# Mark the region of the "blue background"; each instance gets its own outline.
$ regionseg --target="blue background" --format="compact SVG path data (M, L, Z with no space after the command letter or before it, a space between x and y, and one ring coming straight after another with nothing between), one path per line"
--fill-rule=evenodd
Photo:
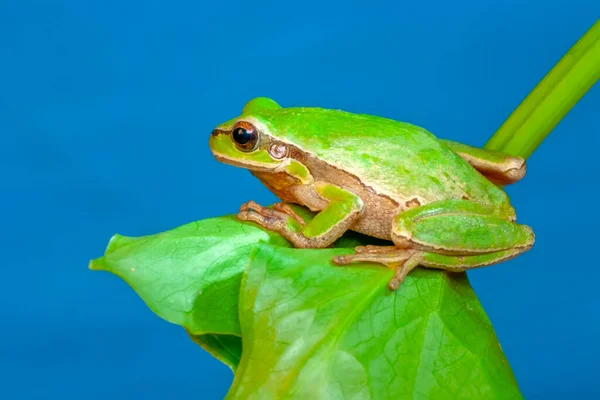
M46 1L0 0L0 180L2 267L0 350L0 398L23 399L45 395L64 399L179 398L219 399L225 395L233 375L189 340L183 330L156 317L123 281L109 274L87 271L88 260L101 255L111 234L142 235L166 230L194 220L235 212L242 202L251 198L266 204L275 198L245 171L217 163L207 149L207 138L215 125L238 114L246 101L257 96L270 96L284 106L321 106L384 116L421 125L440 136L481 146L546 72L600 16L600 2L593 0L367 2L361 6L345 2L151 1ZM598 148L600 144L600 88L598 84L583 98L530 159L527 179L508 189L521 221L534 227L538 240L533 250L503 265L474 271L468 274L493 324L525 396L530 399L592 398L600 396L598 370L600 326L599 259L588 256L598 249Z

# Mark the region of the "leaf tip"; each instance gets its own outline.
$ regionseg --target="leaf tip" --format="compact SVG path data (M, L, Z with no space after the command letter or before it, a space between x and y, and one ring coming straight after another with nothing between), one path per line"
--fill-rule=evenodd
M108 271L110 270L107 265L105 261L104 257L98 257L100 258L93 259L89 261L88 265L88 269L95 271Z

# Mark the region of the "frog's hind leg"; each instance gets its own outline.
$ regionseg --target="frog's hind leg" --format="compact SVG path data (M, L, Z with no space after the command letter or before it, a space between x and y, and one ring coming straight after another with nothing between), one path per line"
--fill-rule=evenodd
M516 157L505 153L474 147L462 143L440 139L441 142L466 161L494 184L499 185L503 185L512 184L520 180L525 176L526 170L526 163L524 159L520 157Z
M389 284L390 289L396 289L408 273L418 265L455 272L494 264L512 258L532 247L534 240L533 231L527 226L513 222L514 213L511 207L493 207L465 200L452 199L435 202L401 212L393 219L392 238L396 247L386 247L364 246L356 249L357 253L335 257L333 263L343 265L356 262L373 262L383 264L395 270L396 274Z
M357 253L345 255L333 257L333 263L339 265L345 265L357 262L369 262L382 264L395 271L394 275L388 283L389 290L397 290L403 280L408 274L411 271L421 263L423 252L411 250L402 249L392 246L370 246L369 250L364 250L367 246L356 247Z
M492 265L512 258L524 251L519 248L514 248L506 250L484 254L465 256L451 256L415 250L411 250L396 248L393 250L388 250L375 252L361 253L340 256L334 257L333 262L338 265L345 265L358 262L369 262L382 264L394 270L394 275L388 283L388 288L393 291L398 289L405 277L415 268L420 265L424 267L439 269L451 272L462 272L470 269Z
M486 205L467 200L450 199L435 202L401 212L395 218L392 225L392 240L398 247L425 251L438 254L455 255L472 255L489 253L516 248L526 252L533 244L534 236L530 227L514 222L515 217L514 210L509 204L500 207Z

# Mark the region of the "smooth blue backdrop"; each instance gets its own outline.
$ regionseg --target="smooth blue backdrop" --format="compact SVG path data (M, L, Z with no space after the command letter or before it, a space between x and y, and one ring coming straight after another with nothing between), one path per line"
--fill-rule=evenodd
M156 317L123 281L109 274L87 271L88 260L102 254L111 234L142 235L166 230L194 220L235 212L242 202L251 198L265 204L275 198L245 171L217 163L206 148L212 126L237 114L252 96L270 96L284 106L319 106L380 115L419 124L441 136L481 146L546 72L600 16L600 2L593 0L366 2L357 6L348 2L150 1L48 1L0 0L0 120L1 284L0 398L119 399L218 399L224 397L233 375L189 340L183 330ZM600 143L600 87L596 85L570 113L530 159L527 179L509 189L521 221L534 227L538 242L532 251L502 265L468 273L491 320L526 397L530 399L593 398L600 396L600 368L599 259L590 257L598 248L598 150Z

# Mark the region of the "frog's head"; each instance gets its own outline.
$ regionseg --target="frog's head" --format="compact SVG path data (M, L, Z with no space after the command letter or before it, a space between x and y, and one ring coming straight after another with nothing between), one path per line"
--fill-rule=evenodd
M221 162L255 171L278 172L284 169L290 162L288 147L283 143L275 139L276 135L269 121L271 115L282 108L271 99L260 97L247 102L240 116L221 124L214 129L209 140L209 146L214 156Z

